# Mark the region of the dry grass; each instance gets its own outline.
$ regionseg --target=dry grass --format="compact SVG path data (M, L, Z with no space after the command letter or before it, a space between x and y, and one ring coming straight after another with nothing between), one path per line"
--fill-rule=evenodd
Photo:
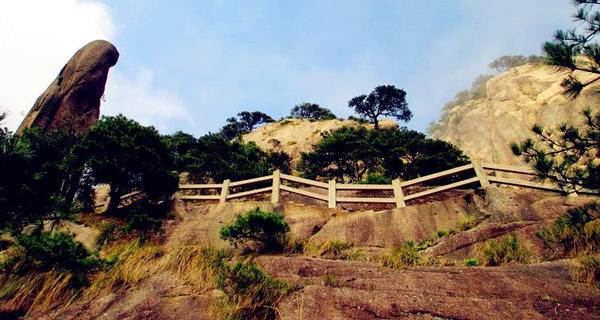
M181 246L165 252L161 246L153 245L141 245L139 241L134 241L129 244L114 249L109 259L115 261L113 267L103 271L96 276L91 285L86 291L86 297L90 298L117 290L123 290L137 284L155 274L162 272L169 272L199 290L215 288L219 272L223 264L223 260L229 257L230 253L226 250L198 245L192 246Z
M0 300L2 300L2 312L12 312L16 311L31 312L42 312L59 306L64 309L73 303L81 294L81 290L76 288L72 285L73 279L73 275L69 271L53 269L49 271L36 273L32 272L26 276L12 275L5 275L0 281Z
M527 245L520 240L515 235L511 235L502 238L497 241L493 239L488 241L477 247L477 252L478 260L485 266L497 266L507 264L512 264L521 263L525 264L531 262L532 254Z
M598 254L582 256L579 260L580 265L575 271L575 275L579 282L586 283L591 285L597 288L600 288L600 255Z
M353 244L344 242L336 241L327 241L319 243L309 243L304 246L304 254L311 256L329 259L344 260L355 260L359 259L363 256L363 252L359 248L355 248Z
M398 248L391 254L383 256L381 262L383 266L389 267L393 269L402 269L407 267L416 266L423 264L423 258L418 254L418 249L412 241L408 241L406 244Z

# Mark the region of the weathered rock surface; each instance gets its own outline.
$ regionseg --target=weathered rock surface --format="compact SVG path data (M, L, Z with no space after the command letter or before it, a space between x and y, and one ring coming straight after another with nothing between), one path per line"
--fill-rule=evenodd
M562 94L564 90L560 85L565 76L549 67L525 65L507 71L489 80L486 85L487 95L484 99L470 100L451 109L448 116L440 120L430 133L433 137L455 144L469 156L480 160L504 164L522 164L521 160L513 155L510 149L510 142L520 142L532 136L531 127L537 123L550 128L562 123L582 123L583 117L580 112L585 108L597 106L600 99L590 90L584 91L580 97L574 100L570 100ZM585 80L585 75L580 76Z
M594 288L584 286L574 282L570 273L571 262L562 260L532 265L486 268L450 267L430 267L410 268L399 271L389 270L371 262L348 261L338 261L300 257L263 256L257 259L259 264L272 276L289 281L303 288L283 299L277 308L282 319L573 319L600 319L600 296ZM327 286L324 281L327 276L338 281L338 286Z
M76 52L62 69L57 77L37 100L19 127L16 133L21 133L25 128L38 127L45 131L67 127L76 132L82 132L99 119L100 100L104 92L109 69L116 64L119 54L116 48L109 42L102 40L97 40L89 43Z

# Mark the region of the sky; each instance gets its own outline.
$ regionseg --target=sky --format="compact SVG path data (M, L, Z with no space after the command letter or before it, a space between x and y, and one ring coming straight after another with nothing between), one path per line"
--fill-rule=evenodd
M304 102L318 103L344 118L354 113L347 103L353 97L369 93L378 85L393 85L406 91L408 105L415 116L404 126L424 132L430 122L439 120L441 109L458 91L468 89L477 75L494 73L486 65L502 55L525 55L540 54L541 43L551 39L556 30L573 27L572 14L575 10L570 0L430 0L424 1L394 0L309 0L299 1L277 0L177 0L172 1L124 0L0 0L0 111L9 111L7 126L14 131L37 98L48 86L71 56L86 43L98 39L109 40L120 52L119 61L110 71L101 107L101 115L122 114L145 125L152 125L165 135L179 130L198 136L219 130L229 118L242 111L262 111L277 119L287 116L294 105Z

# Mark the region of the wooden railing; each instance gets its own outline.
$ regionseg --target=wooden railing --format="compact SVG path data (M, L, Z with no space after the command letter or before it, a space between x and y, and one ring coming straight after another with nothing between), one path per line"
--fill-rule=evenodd
M202 190L211 189L219 194L205 195L181 195L180 199L188 201L199 200L217 200L223 204L229 200L264 193L271 193L271 202L277 205L280 201L280 195L282 191L326 202L329 208L335 208L338 203L369 203L394 204L398 207L405 207L408 200L412 200L449 190L476 184L484 188L490 185L490 183L503 184L549 191L564 192L559 186L526 180L498 177L496 172L500 172L532 176L537 174L534 170L523 167L475 162L408 181L393 180L391 185L381 185L344 184L331 180L326 183L284 174L276 170L272 175L234 182L226 180L219 184L180 184L180 190ZM410 194L405 194L406 188L461 174L466 175L470 172L472 176L459 181ZM385 191L390 191L394 197L344 197L338 196L338 191L346 191L356 191L370 190ZM321 189L327 194L318 193L292 186L300 184ZM251 185L264 184L271 181L270 186L247 190ZM583 190L578 193L598 195L597 191ZM241 187L247 191L233 192Z

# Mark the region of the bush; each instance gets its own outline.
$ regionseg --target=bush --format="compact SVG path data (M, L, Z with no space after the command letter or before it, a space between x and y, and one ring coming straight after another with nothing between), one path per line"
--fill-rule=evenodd
M531 254L521 243L516 236L507 236L499 242L495 240L488 240L479 250L482 264L486 266L498 266L504 264L516 262L519 263L528 263L530 259Z
M408 241L406 244L399 248L392 254L384 257L382 261L383 265L394 269L399 269L418 265L422 263L422 259L418 252L417 248L413 241Z
M596 203L589 203L589 204L568 210L566 215L558 219L550 229L545 229L539 230L536 234L539 238L543 239L547 245L563 244L563 251L559 257L573 257L584 254L597 253L600 251L600 220L596 219L600 212Z
M225 318L232 319L277 319L275 307L283 297L294 289L293 286L285 282L270 277L252 262L239 262L225 266L218 279L218 288L226 294L228 303L231 308Z
M464 260L464 265L467 266L478 266L480 264L476 258L468 258Z
M25 265L38 270L49 270L56 266L74 272L84 272L99 265L99 261L91 256L87 249L79 242L73 241L74 235L61 232L52 233L48 232L43 232L38 235L21 235L17 237L17 244L24 249L25 259Z
M285 242L285 235L289 230L289 225L283 220L283 215L274 213L266 213L257 208L254 210L250 211L245 214L237 216L232 224L223 227L220 231L221 238L230 242L236 247L242 245L251 250L260 252L277 251L281 251Z

